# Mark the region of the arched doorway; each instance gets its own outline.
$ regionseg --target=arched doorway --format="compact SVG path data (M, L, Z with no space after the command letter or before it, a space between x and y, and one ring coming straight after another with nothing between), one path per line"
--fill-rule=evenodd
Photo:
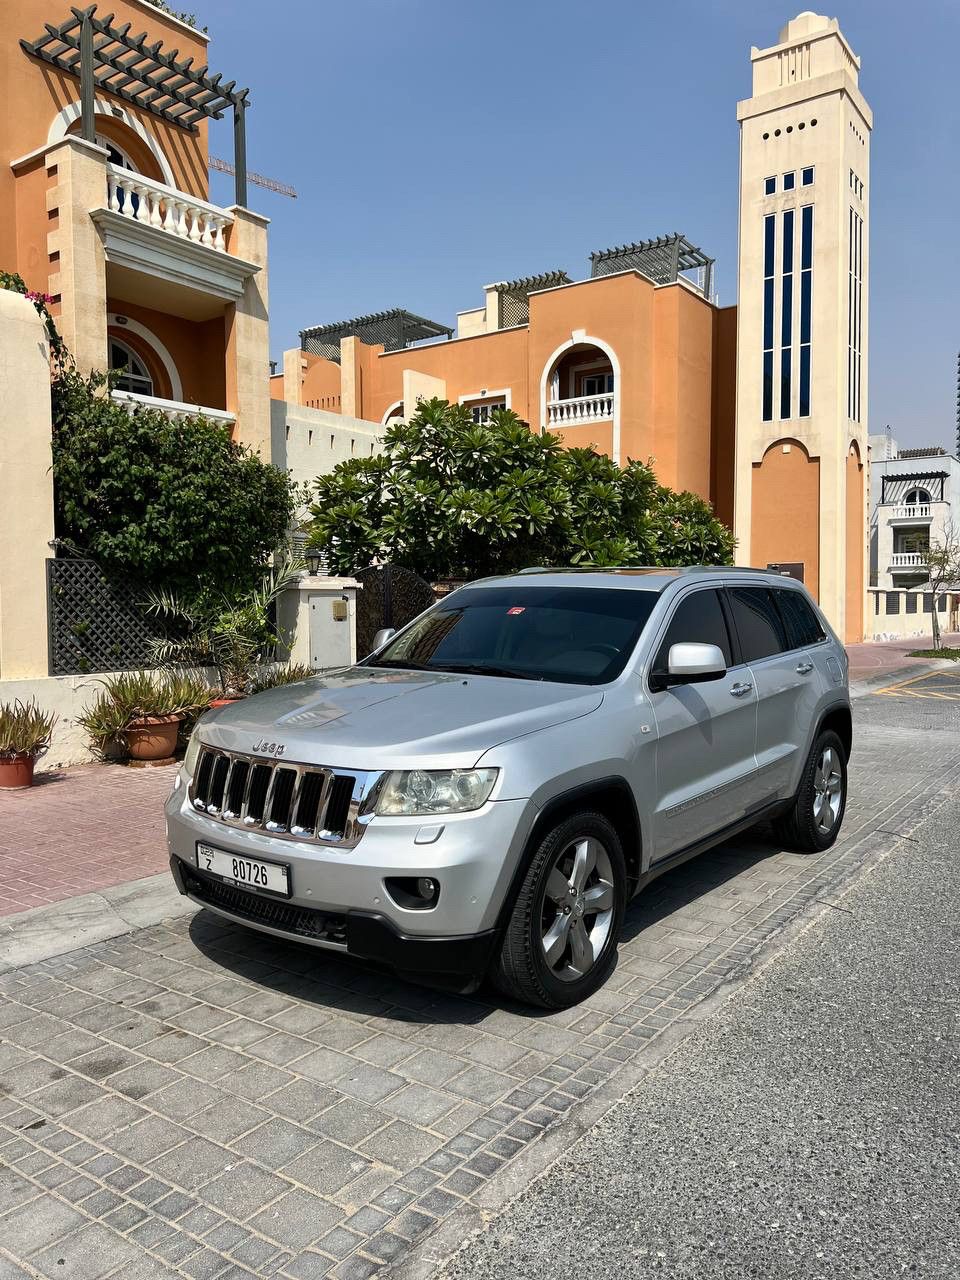
M612 349L598 340L578 334L555 351L546 364L541 382L542 428L560 433L569 446L593 445L619 463L619 363Z

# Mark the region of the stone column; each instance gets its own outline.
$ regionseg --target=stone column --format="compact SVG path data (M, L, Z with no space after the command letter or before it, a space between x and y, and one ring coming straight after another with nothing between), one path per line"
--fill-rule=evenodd
M246 209L234 206L229 211L235 219L229 235L229 252L260 267L247 281L241 301L227 306L225 315L226 345L226 391L227 409L237 417L236 439L259 453L264 461L271 461L267 245L267 230L269 220Z
M48 287L52 296L61 298L57 327L82 374L107 368L107 322L105 254L99 232L89 213L107 204L106 149L73 136L67 136L47 151L44 162L53 181L47 193L47 210L52 225L47 237L49 255L60 255L52 261Z
M51 469L51 407L49 359L44 325L31 303L18 294L0 289L0 677L2 681L40 677L48 675L48 633L46 560L52 553L47 543L54 537L54 511Z

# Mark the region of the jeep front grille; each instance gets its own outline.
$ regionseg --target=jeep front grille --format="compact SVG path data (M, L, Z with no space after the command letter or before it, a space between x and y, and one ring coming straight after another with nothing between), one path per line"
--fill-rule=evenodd
M358 810L372 780L371 774L279 761L271 761L205 746L201 750L188 793L194 810L231 826L251 830L261 830L273 836L353 847L364 830Z

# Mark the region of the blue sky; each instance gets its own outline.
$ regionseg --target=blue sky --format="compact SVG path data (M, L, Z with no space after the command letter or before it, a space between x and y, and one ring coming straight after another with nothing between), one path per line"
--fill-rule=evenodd
M192 0L211 33L211 66L250 88L248 166L297 187L295 202L251 186L249 204L272 219L270 250L271 355L295 344L300 328L399 305L452 326L456 311L480 304L482 284L562 266L576 279L589 274L589 251L678 229L717 258L721 302L735 302L738 136L734 103L750 93L749 47L770 45L795 9L763 0L680 0L670 4L598 0L353 0L347 4L308 0ZM960 9L955 0L845 0L836 17L862 61L861 86L873 108L870 430L889 424L902 443L954 443L956 354L960 345L960 103L956 75ZM232 132L226 120L212 125L211 150L232 159ZM231 204L230 179L213 173L212 198Z

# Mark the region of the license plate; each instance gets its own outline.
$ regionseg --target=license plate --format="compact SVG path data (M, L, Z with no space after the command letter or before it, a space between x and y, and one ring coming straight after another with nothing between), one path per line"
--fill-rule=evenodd
M199 842L196 848L198 869L213 874L238 886L267 892L286 897L291 895L289 866L282 864L263 861L234 853L230 853Z

